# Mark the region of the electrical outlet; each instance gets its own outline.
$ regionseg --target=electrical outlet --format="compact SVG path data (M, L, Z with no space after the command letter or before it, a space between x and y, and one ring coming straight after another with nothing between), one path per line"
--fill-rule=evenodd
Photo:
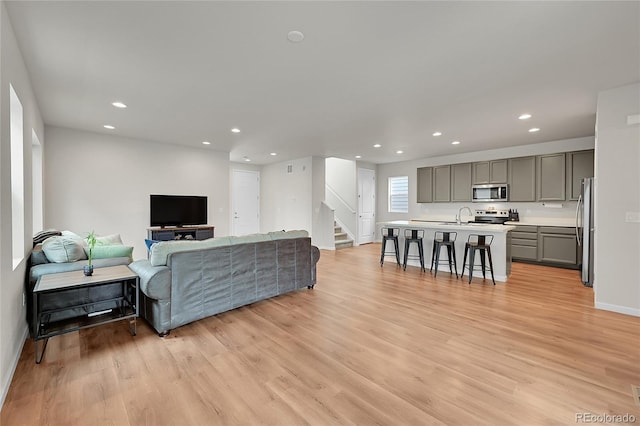
M630 223L640 223L640 212L626 212L625 218L625 222Z

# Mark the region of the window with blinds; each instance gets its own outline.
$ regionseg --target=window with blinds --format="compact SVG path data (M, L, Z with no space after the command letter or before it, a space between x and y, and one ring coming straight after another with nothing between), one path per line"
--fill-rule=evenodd
M388 212L408 213L408 176L388 177Z

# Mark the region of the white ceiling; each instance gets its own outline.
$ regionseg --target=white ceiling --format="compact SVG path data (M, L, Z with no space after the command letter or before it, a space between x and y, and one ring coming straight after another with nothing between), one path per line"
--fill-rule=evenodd
M640 2L589 1L585 2L332 2L82 1L68 2L5 1L46 124L114 134L119 136L230 151L231 161L242 161L245 156L258 165L311 155L330 156L381 163L593 135L598 91L640 81ZM286 40L290 30L303 31L305 40L296 44ZM534 115L527 123L516 118L524 111ZM110 105L119 100L130 106L123 111ZM104 130L103 124L113 124L117 130ZM539 133L528 133L530 127L540 127ZM213 142L208 148L200 144L204 139ZM436 129L444 133L438 138L431 136ZM230 133L232 127L241 128L241 134Z

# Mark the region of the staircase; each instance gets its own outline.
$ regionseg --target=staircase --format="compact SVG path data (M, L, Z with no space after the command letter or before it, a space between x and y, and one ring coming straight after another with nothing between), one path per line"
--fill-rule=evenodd
M353 240L348 238L347 232L343 232L342 228L334 222L334 227L335 249L338 250L344 248L353 246Z

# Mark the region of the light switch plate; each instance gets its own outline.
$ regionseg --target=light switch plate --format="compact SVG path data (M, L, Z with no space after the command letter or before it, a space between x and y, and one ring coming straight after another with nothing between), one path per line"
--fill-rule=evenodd
M640 223L640 212L626 212L625 218L625 222L630 223Z

